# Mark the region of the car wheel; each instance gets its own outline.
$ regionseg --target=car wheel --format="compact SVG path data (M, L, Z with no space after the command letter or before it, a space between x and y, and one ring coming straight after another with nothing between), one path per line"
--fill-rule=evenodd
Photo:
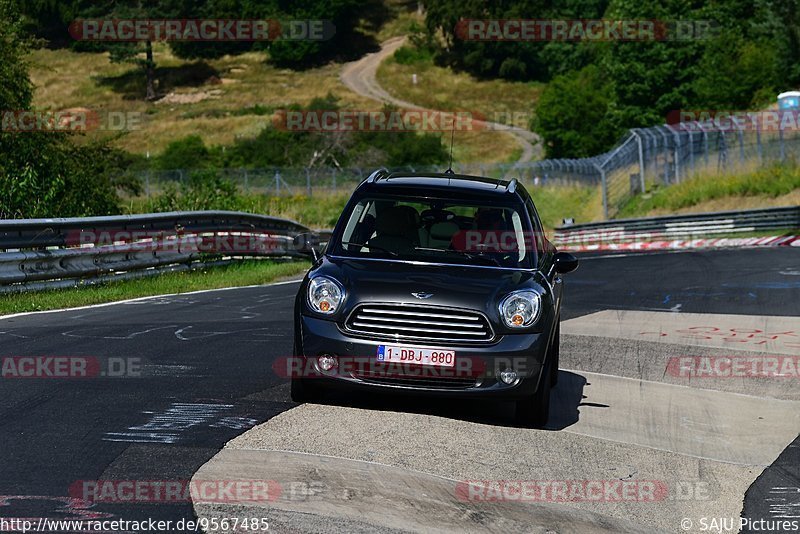
M320 398L319 390L309 383L308 379L300 378L291 378L291 400L297 403L301 403L314 402Z
M560 317L556 326L556 330L552 344L550 348L550 353L549 357L551 361L551 386L556 386L558 382L559 366L560 336Z
M551 382L553 362L548 357L545 363L545 367L542 372L537 391L532 395L516 401L516 421L523 426L536 428L545 426L549 417Z
M319 389L309 378L301 376L291 376L290 387L290 395L293 402L300 403L317 402L321 397L321 393ZM293 349L293 358L302 358L295 345Z

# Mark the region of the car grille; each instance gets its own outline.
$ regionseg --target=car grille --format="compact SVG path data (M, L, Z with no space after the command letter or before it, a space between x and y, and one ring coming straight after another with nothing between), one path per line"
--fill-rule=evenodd
M494 333L485 315L475 311L428 306L385 304L365 304L357 307L345 322L345 330L351 333L377 338L400 340L432 342L479 343L493 340Z
M445 377L401 375L388 376L384 374L367 371L353 372L353 377L369 383L406 387L454 390L460 390L472 388L477 385L477 379L473 377Z

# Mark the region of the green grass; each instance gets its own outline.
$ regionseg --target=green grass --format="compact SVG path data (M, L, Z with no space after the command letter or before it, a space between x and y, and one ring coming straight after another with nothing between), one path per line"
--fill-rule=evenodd
M711 211L729 209L740 209L797 204L800 188L800 167L792 165L775 165L737 175L709 175L699 176L665 188L657 188L647 195L639 195L630 200L619 213L618 218L655 214L691 211Z
M4 295L0 301L0 314L6 314L76 307L117 301L146 296L189 292L199 290L265 284L283 278L303 274L311 265L305 261L278 262L251 260L231 265L196 271L164 274L142 279L114 282L86 287Z
M139 154L159 154L169 142L193 134L200 134L207 145L231 145L237 137L253 137L272 121L272 112L295 103L305 107L316 97L334 94L343 109L378 110L381 105L352 92L339 81L340 64L333 63L302 71L278 68L266 62L266 54L253 52L204 61L185 61L174 56L166 45L156 44L154 48L160 92L169 96L156 104L144 102L144 78L139 68L130 64L111 64L107 53L79 53L62 49L39 49L32 52L29 59L32 63L30 74L36 88L34 103L37 108L57 110L76 108L142 114L134 129L114 140L115 146ZM96 131L86 135L91 138L108 136L110 132Z
M384 89L394 96L427 108L449 111L468 111L482 114L487 120L527 128L529 120L544 85L538 82L514 82L500 79L480 80L466 73L456 72L452 68L436 66L430 58L405 64L399 63L395 57L391 57L382 63L377 72L377 79ZM415 86L412 82L412 74L417 74L418 82Z
M376 40L381 43L391 38L406 35L411 32L414 27L420 27L424 26L425 20L424 16L419 14L417 10L417 2L411 2L403 0L390 0L383 3L392 13L392 18L383 24L379 30L375 35Z
M538 187L528 186L527 189L531 195L544 226L548 231L562 225L562 218L574 218L576 223L590 222L602 219L602 199L599 187L574 186L544 186Z

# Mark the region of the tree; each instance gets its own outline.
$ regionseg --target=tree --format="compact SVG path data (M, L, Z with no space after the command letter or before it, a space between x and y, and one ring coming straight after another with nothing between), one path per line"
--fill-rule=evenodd
M10 132L0 130L0 218L12 218L103 215L118 212L118 201L114 186L107 176L113 161L110 148L100 145L74 146L67 133L34 131L26 132ZM27 56L29 44L24 37L22 17L9 0L0 0L0 19L5 22L0 28L0 109L4 112L31 110L33 87L28 74Z
M594 156L605 150L619 138L622 130L615 127L609 119L612 109L613 90L611 84L598 67L590 65L581 70L558 76L551 81L540 96L532 129L541 135L544 140L546 156L552 158Z
M177 57L184 59L213 58L255 50L269 51L269 60L280 66L300 69L334 60L347 60L355 58L374 45L374 40L364 35L360 29L362 16L379 4L379 0L220 0L160 0L156 2L143 0L26 0L22 4L27 22L26 27L38 37L50 40L51 46L70 41L65 29L75 20L109 20L114 19L163 20L211 19L216 20L275 20L281 22L315 20L327 21L326 32L331 34L324 40L281 38L272 41L169 41L170 48ZM71 44L72 48L81 51L108 51L112 62L126 62L141 67L145 80L145 98L150 101L158 98L156 87L156 65L153 54L153 41L148 40L139 42L78 41Z
M160 0L156 2L144 2L140 0L109 0L100 3L90 0L73 0L73 12L78 18L85 19L115 20L157 20L175 18L179 18L186 5L198 5L191 0L183 2L176 0ZM111 62L118 63L132 63L141 68L145 77L145 100L152 101L158 98L155 85L155 79L156 65L154 60L152 39L139 42L121 42L103 43L109 52Z
M431 0L425 3L427 11L426 26L430 34L440 36L443 43L437 54L438 61L467 71L479 77L498 77L513 80L548 80L553 76L571 70L578 70L592 61L595 50L594 43L581 44L572 42L544 41L481 41L467 40L458 31L467 19L490 20L539 19L586 19L601 18L609 0L525 0L514 2L485 2L481 0Z

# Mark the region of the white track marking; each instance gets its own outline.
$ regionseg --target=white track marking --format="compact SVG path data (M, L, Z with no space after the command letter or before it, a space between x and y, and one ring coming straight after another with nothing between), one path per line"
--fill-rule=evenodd
M301 279L287 280L289 281L276 282L268 284L231 287L183 292L167 294L147 296L117 301L77 307L27 312L22 312L14 314L0 316L0 321L13 318L35 315L92 309L124 304L138 303L160 298L178 296L190 295L244 289L260 288L301 283Z

